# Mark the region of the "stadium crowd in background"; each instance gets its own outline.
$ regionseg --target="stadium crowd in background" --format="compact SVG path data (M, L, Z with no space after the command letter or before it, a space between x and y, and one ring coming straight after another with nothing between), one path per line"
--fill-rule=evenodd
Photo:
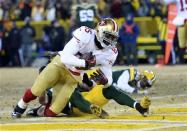
M51 20L54 20L55 18L60 19L69 19L71 15L70 13L72 5L74 5L78 3L82 0L1 0L0 3L0 20L23 20L27 17L31 17L33 21ZM102 18L103 17L108 17L110 16L116 18L123 17L127 15L127 13L131 12L135 14L136 17L141 16L139 17L146 16L160 16L162 17L166 15L166 6L161 5L161 4L154 0L93 0L92 3L96 3L98 7L98 11Z
M25 62L24 55L22 55L20 50L23 46L23 42L21 42L21 38L25 38L21 34L21 29L17 27L16 28L17 33L18 31L16 43L12 43L14 40L11 35L11 32L16 24L15 25L15 21L25 21L28 17L32 21L40 22L41 21L50 21L51 25L44 27L43 32L43 38L40 38L44 44L38 44L37 49L33 43L35 42L34 33L31 36L32 42L31 46L33 50L30 52L36 52L36 50L57 50L58 47L60 51L64 46L64 41L67 41L71 34L70 32L75 29L72 23L75 22L72 18L75 14L72 14L72 10L74 6L79 4L84 0L1 0L0 3L0 66L30 66L32 62ZM95 4L96 8L95 10L97 19L99 17L104 18L108 17L117 18L126 17L128 13L132 13L136 17L143 17L145 16L154 17L158 16L162 18L166 18L167 14L167 6L160 3L155 0L91 0L86 0ZM58 20L70 20L71 18L71 22L70 31L65 32L64 27L59 26ZM15 57L16 58L11 58L12 54L11 50L14 50ZM48 33L47 29L53 29L51 34ZM53 43L56 47L52 47ZM31 28L33 28L31 24ZM51 45L48 44L51 43Z

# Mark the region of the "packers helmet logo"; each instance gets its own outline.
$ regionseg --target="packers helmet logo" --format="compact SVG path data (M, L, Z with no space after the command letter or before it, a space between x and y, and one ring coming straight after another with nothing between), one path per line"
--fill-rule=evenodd
M144 71L143 72L143 76L146 77L147 81L148 81L149 85L151 85L155 82L156 78L154 73L152 71L146 70Z

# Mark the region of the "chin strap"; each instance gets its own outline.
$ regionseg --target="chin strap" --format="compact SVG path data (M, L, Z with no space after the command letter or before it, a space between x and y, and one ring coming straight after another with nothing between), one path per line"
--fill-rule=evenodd
M95 39L94 40L97 47L97 48L102 49L103 49L102 45L101 44L98 40L96 36L95 35Z

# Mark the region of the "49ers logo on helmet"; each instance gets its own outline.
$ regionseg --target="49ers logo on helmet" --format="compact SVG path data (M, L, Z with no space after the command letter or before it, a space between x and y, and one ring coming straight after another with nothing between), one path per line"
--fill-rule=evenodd
M102 21L98 24L101 26L105 26L106 25L106 21Z

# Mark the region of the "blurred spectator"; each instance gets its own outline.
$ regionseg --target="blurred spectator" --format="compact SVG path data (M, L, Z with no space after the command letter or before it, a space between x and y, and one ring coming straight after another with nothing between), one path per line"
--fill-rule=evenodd
M98 10L99 15L102 17L108 17L109 16L108 11L109 13L109 8L105 1L106 0L98 0L97 4Z
M12 26L14 27L10 30L9 36L10 52L9 51L11 65L14 66L21 66L19 51L20 47L20 36L19 29L17 27L15 22L12 22Z
M127 65L137 65L137 38L139 34L139 29L137 25L134 21L134 15L131 13L127 15L126 20L126 21L122 26L119 33L120 35L120 42L122 45L124 49L124 56L126 56L126 59Z
M128 13L131 13L136 14L135 8L133 6L131 2L131 0L122 0L121 7L121 15L124 17L126 17Z
M23 65L25 66L29 66L31 62L32 54L33 50L32 52L32 45L34 41L35 34L35 30L30 24L30 18L27 17L24 22L25 22L25 25L21 28L20 32L21 40L21 47L23 54Z
M51 4L47 5L46 14L46 20L51 21L55 20L56 16L56 9L53 3L49 3Z
M11 20L15 20L13 21L17 20L20 20L21 11L18 6L19 5L15 5L14 7L13 5L11 11L10 16Z
M32 10L32 14L31 14L33 22L34 21L42 21L44 18L44 9L43 5L40 0L37 0L35 4L35 6L33 6Z
M9 20L10 18L10 14L11 4L12 3L8 0L6 2L5 0L2 4L3 14L3 20Z
M0 4L0 21L3 20L3 16L4 12L2 6L2 4Z
M111 16L114 18L120 18L122 16L121 11L121 0L114 0L111 5L110 12Z
M56 6L56 18L59 19L65 19L63 20L68 19L70 18L70 12L71 8L70 10L71 2L72 1L66 0L62 0L64 1L58 0L56 3L55 8Z
M1 59L0 63L1 61L0 65L1 64L0 66L9 66L10 54L9 56L10 49L9 40L10 42L9 38L9 34L10 30L9 26L9 22L7 21L6 23L5 21L1 27L1 43L2 41L1 50Z
M24 0L24 2L20 2L19 5L20 10L21 8L21 12L20 16L21 20L25 20L26 17L31 17L32 5L32 4L30 0Z
M62 1L61 14L61 18L65 20L65 19L69 19L70 17L71 3L69 0L64 0Z
M148 15L153 17L156 16L162 16L162 5L160 4L161 3L154 0L150 0L149 8L149 12Z
M44 35L43 40L44 38L45 45L44 45L46 50L57 51L62 50L64 47L66 37L64 28L61 26L60 26L59 22L55 20L56 21L52 21L51 24L51 26L46 26L44 29Z
M140 6L138 10L137 11L138 16L143 17L143 16L147 16L149 12L149 8L148 5L147 0L140 0L139 3L140 1Z

